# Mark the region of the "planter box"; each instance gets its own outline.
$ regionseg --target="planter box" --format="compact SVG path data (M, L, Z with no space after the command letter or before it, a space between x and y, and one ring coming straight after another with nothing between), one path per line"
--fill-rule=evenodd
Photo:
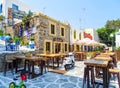
M120 50L116 50L115 53L116 53L116 57L117 61L120 61Z

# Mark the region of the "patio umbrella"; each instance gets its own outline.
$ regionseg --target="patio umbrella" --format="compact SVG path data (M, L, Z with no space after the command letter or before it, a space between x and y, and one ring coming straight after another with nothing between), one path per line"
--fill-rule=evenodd
M90 46L100 46L100 45L97 41L93 40L92 40L87 44Z
M78 45L78 40L77 40L72 44Z
M81 45L88 45L91 40L92 39L86 38L83 39L76 42L78 43L76 44Z

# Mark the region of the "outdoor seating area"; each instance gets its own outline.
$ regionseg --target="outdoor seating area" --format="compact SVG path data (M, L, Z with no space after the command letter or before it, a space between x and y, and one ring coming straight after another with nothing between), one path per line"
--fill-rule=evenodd
M79 83L80 86L78 87L78 84L73 83L71 86L80 88L80 87L85 88L91 88L89 87L96 88L98 87L103 88L109 88L111 85L111 79L113 76L117 83L115 83L115 86L119 86L120 87L119 83L120 83L119 73L120 67L119 63L119 59L117 56L116 52L112 52L99 47L101 45L97 42L89 39L83 39L85 40L77 41L73 44L77 48L69 52L61 52L59 47L62 44L56 43L56 47L57 47L54 52L51 52L48 46L48 50L45 51L47 52L41 52L36 50L30 51L33 49L26 51L28 50L24 50L25 48L22 51L21 49L14 51L8 51L1 53L0 65L0 76L4 78L10 78L9 75L14 78L14 76L19 74L20 72L25 71L25 72L27 75L27 79L29 79L29 81L43 77L45 76L43 75L52 74L60 74L66 77L66 75L69 76L73 76L73 80L72 78L70 81L75 80L79 77L81 81ZM60 79L60 83L61 82L65 83L64 78L63 76L63 79ZM65 86L67 87L62 87L64 88L66 88L70 85ZM114 86L114 82L113 81L112 86ZM77 77L74 80L74 77L74 76ZM50 87L51 88L53 88L54 85ZM44 79L45 80L49 80L51 79ZM49 78L49 75L48 76L48 78ZM96 81L99 80L101 81ZM69 82L67 83L70 84ZM74 72L75 70L75 74ZM117 81L116 79L117 77Z
M28 76L29 81L33 79L36 79L50 73L60 74L60 69L62 71L61 74L65 75L66 74L70 75L71 73L71 71L77 70L74 76L80 77L82 81L81 83L82 88L91 88L89 87L95 88L99 86L101 88L109 88L111 85L111 79L113 76L115 81L116 80L117 84L116 82L115 85L116 85L120 87L119 83L120 83L119 73L120 71L120 65L118 60L117 62L115 56L114 58L115 52L97 53L95 56L88 59L87 57L88 57L86 53L88 52L78 51L80 52L74 52L75 61L75 66L72 68L66 71L65 70L63 63L64 57L68 56L67 55L66 53L50 54L52 53L46 54L48 53L43 54L35 53L37 54L27 53L21 53L19 52L15 53L3 54L3 58L5 59L3 64L3 68L1 70L0 76L6 77L10 78L9 77L8 75L12 75L12 77L15 75L20 74L18 73L22 70L25 70L28 75L27 78ZM99 80L99 79L102 81L96 81L96 79ZM81 63L80 65L76 64L76 63ZM81 74L81 70L82 72L84 74ZM78 60L75 58L79 58ZM114 83L113 81L112 84L114 84ZM116 65L117 63L117 67Z
M12 52L14 53L7 53L3 54L3 59L1 63L1 68L2 66L1 70L0 68L1 72L4 72L4 76L6 76L8 70L11 70L12 72L12 74L14 74L22 70L20 69L23 68L29 75L29 79L30 77L33 78L37 76L41 75L45 72L42 71L48 72L46 71L49 71L49 68L54 69L56 69L60 67L61 65L62 67L64 57L67 55L65 54L60 53L56 54L37 54L33 55L35 54L25 53L23 54L18 52L16 53ZM37 74L35 73L36 65L40 70L41 71ZM58 65L61 64L60 66ZM16 70L13 70L14 69Z
M87 66L86 67L84 70L83 86L84 88L84 85L87 81L87 88L90 88L90 84L91 86L92 84L92 88L96 88L95 86L96 84L103 85L103 88L109 88L109 85L112 74L113 76L116 75L117 75L117 77L119 88L120 88L120 83L119 85L120 80L119 78L120 74L119 76L120 69L117 69L119 68L114 66L118 63L114 63L117 62L115 58L111 58L116 54L112 52L109 53L101 53L95 57L91 58L93 59L87 60L83 63ZM96 79L97 77L97 79L102 78L102 83L100 82L96 82L95 78ZM91 76L90 78L90 74L91 72ZM91 84L90 83L91 81Z

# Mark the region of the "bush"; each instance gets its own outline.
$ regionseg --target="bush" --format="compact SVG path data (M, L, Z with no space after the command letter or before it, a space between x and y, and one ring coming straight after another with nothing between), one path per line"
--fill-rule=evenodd
M30 38L30 41L34 41L34 38Z
M120 46L118 47L116 47L115 50L120 50Z
M20 40L19 36L15 36L14 39L14 41L15 43Z
M0 36L3 36L3 30L0 30Z

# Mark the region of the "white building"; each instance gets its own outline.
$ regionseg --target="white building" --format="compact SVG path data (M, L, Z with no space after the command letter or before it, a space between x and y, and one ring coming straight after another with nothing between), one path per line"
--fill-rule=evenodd
M74 28L71 26L70 33L70 45L72 45L75 41L83 39L83 30L78 29Z
M9 25L11 25L13 21L18 21L16 20L21 19L21 17L22 17L24 13L32 12L36 12L38 11L34 9L27 5L23 3L18 0L0 0L0 15L1 15L5 16L6 20L7 21L4 21L9 23Z
M119 47L120 45L120 29L119 32L116 33L115 38L116 47Z
M70 44L71 48L70 46L71 50L75 51L80 49L80 46L76 45L75 42L79 40L81 40L85 38L90 38L88 39L94 40L98 42L99 42L99 39L98 34L95 29L91 28L85 29L76 29L72 27L71 26L70 35Z
M91 28L87 28L89 29L84 29L84 32L90 34L92 36L92 40L94 40L98 42L99 42L99 39L98 34L95 29Z

